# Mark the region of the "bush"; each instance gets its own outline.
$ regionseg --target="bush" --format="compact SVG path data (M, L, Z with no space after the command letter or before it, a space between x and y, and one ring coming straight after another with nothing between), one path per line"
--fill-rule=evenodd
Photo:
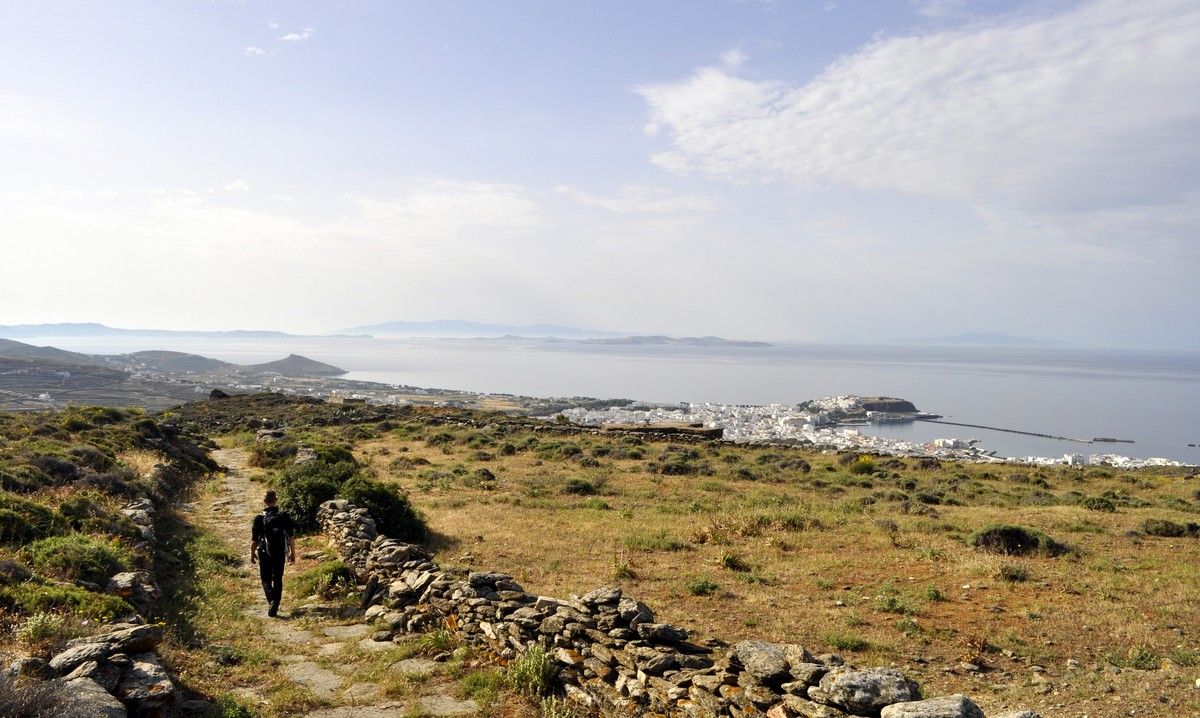
M1086 497L1080 502L1083 507L1090 510L1112 513L1116 511L1116 505L1111 499L1103 497Z
M839 650L858 651L865 650L870 644L865 640L853 634L829 634L825 636L826 643Z
M701 577L688 581L684 586L690 594L697 596L709 596L715 593L719 590L720 586L706 577Z
M563 488L563 493L567 494L582 495L593 495L597 493L597 487L585 479L577 478L570 478Z
M507 667L506 676L508 684L517 692L529 696L543 696L550 692L558 672L553 658L540 644L533 644Z
M6 543L10 545L21 545L34 540L66 532L67 528L65 521L48 507L15 496L4 492L0 492L0 543Z
M1010 564L1004 564L999 569L997 573L997 577L1002 580L1013 583L1029 581L1030 574L1028 570L1021 566Z
M969 539L970 545L985 552L1006 555L1032 555L1055 556L1065 553L1066 547L1039 530L1013 525L995 524L975 532Z
M1200 537L1200 524L1193 523L1183 524L1168 520L1160 519L1146 519L1142 525L1142 532L1149 536L1175 538L1188 536L1195 537Z
M34 542L26 549L31 565L42 573L66 580L80 580L104 586L112 575L128 569L132 562L128 551L116 544L98 540L79 534L72 535L46 538Z
M874 473L876 467L873 460L867 456L859 456L850 464L848 469L850 473L858 475L865 475Z
M317 460L290 467L278 475L273 483L278 495L280 510L290 516L300 530L311 530L316 528L316 513L321 503L334 498L340 487L359 470L355 463L349 462L327 463Z
M347 480L337 492L339 496L362 508L367 509L373 519L379 532L393 538L411 542L424 542L428 537L428 528L423 518L412 506L405 495L394 486L366 478L359 475Z
M317 566L299 574L290 583L291 589L298 595L305 597L315 595L328 599L343 595L353 587L353 576L349 568L342 562L337 560L323 562Z
M0 609L27 615L42 612L70 613L91 620L111 621L134 614L134 610L127 602L115 596L93 592L74 586L50 585L40 585L31 582L0 588Z

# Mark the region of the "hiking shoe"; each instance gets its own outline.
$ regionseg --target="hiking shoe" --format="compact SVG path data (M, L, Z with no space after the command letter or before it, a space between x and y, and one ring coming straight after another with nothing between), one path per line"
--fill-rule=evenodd
M267 615L270 617L276 617L278 612L279 604L277 603L271 603L268 610Z

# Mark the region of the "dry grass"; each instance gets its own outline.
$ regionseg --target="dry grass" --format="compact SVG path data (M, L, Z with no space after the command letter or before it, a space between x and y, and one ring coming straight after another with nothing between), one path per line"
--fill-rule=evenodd
M616 437L582 435L572 438L518 435L408 426L356 446L356 454L380 475L403 485L437 534L440 561L510 572L530 591L555 595L579 594L604 583L617 583L653 607L662 619L729 640L751 637L800 642L817 652L864 645L852 658L862 664L898 664L918 676L932 693L967 691L987 707L1091 701L1090 716L1108 715L1110 684L1120 696L1163 696L1176 707L1198 707L1191 675L1133 671L1111 676L1102 666L1140 653L1185 659L1200 647L1200 586L1195 579L1200 540L1141 538L1127 534L1151 516L1194 522L1200 509L1200 481L1169 471L1054 470L949 464L934 470L917 470L912 460L866 475L852 473L833 456L788 450L698 445L674 453L664 444L631 445ZM1058 558L994 556L968 547L970 533L992 523L1015 523L1044 531L1074 550ZM1052 695L1030 682L1032 664L1065 676L1067 659L1078 661L1086 678L1055 680ZM1081 499L1106 494L1118 497L1115 513L1082 508ZM676 476L647 470L681 456L695 473ZM990 669L976 676L956 668L963 659ZM712 592L689 590L704 578L720 587ZM798 456L812 464L811 474L788 462ZM492 471L496 480L478 481L480 467ZM596 489L580 494L580 480Z

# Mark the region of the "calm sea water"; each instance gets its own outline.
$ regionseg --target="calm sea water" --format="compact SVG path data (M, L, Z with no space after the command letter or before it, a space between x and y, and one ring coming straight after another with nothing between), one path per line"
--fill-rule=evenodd
M790 403L832 394L888 395L910 399L921 409L944 415L947 420L1078 438L1111 437L1136 441L1130 444L1078 444L985 430L923 423L864 427L863 432L920 441L939 437L976 438L984 447L1009 456L1056 456L1066 453L1120 453L1138 457L1159 456L1200 464L1200 449L1186 445L1200 443L1200 353L865 346L783 345L761 349L585 346L570 343L494 340L382 340L307 338L259 340L127 336L115 338L43 338L26 341L80 351L115 353L155 348L193 352L240 363L268 361L295 352L348 369L347 378L419 386L539 396L621 397L659 402Z

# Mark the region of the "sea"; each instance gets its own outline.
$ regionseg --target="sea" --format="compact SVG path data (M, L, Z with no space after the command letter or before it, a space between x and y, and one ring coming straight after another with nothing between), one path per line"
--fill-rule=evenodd
M858 427L861 432L919 442L940 438L974 439L986 450L1013 457L1116 453L1137 458L1160 457L1200 465L1200 364L1200 352L1160 352L1050 348L949 347L894 345L781 344L765 347L616 346L533 339L385 339L332 337L234 338L128 335L109 337L40 337L21 341L92 353L118 353L149 349L185 351L239 363L258 363L296 353L347 369L345 378L401 385L544 397L625 398L656 403L791 404L822 396L845 394L901 397L949 421L1078 439L1113 438L1134 443L1090 443L1044 438L987 429L921 422Z

